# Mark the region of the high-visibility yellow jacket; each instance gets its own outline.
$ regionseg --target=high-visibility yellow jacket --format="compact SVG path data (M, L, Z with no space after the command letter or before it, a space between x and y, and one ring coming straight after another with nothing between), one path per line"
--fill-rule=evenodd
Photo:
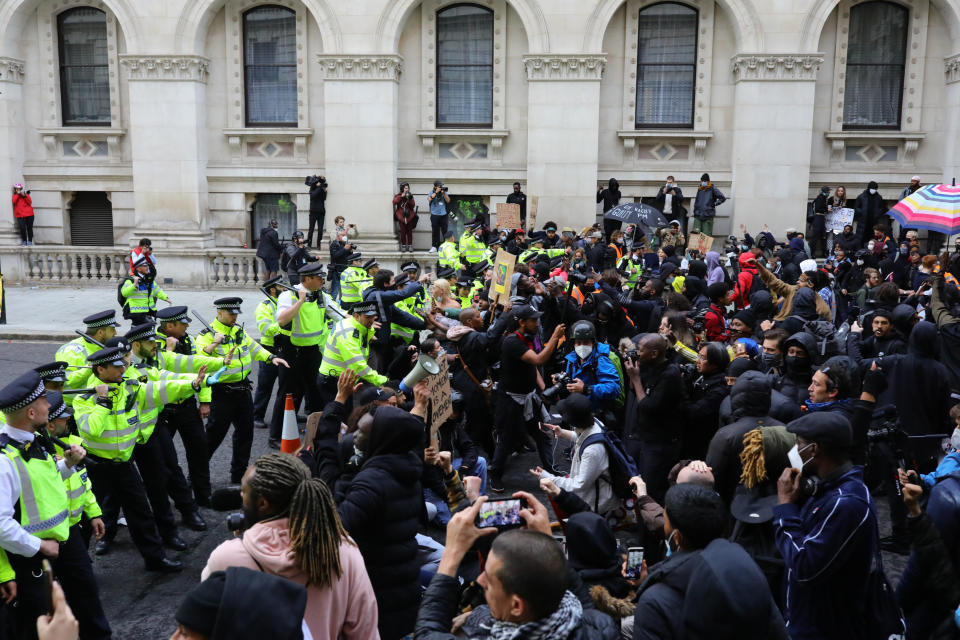
M320 373L327 376L337 376L348 368L353 369L362 380L379 386L387 382L387 377L380 374L368 366L369 345L375 335L372 327L367 329L352 316L348 316L340 321L328 337L323 350Z
M350 305L358 303L362 301L364 291L372 285L372 279L365 270L358 266L349 266L341 273L340 280L340 298L342 303L346 305Z
M64 389L73 389L84 388L91 375L87 362L87 357L101 348L95 344L81 337L79 337L59 347L54 360L67 362L67 374ZM63 396L64 401L68 406L72 406L75 395L70 394Z
M460 252L455 242L451 241L445 241L440 246L438 250L438 263L440 267L448 267L456 270L460 268Z
M471 233L460 245L460 250L463 257L467 264L471 265L479 263L485 259L485 253L487 248L485 243Z
M121 287L120 293L125 300L125 305L132 314L154 312L157 306L157 300L167 300L168 296L156 282L149 286L143 285L139 286L135 284L134 276L127 276L124 283Z
M252 368L252 361L271 361L274 356L253 339L236 324L229 328L218 320L214 320L210 323L213 330L224 335L225 339L209 355L226 359L229 353L232 356L227 369L219 378L219 383L236 383L244 380L250 375ZM214 334L206 329L195 339L197 351L206 355L203 350L214 342Z
M69 525L72 526L80 521L85 513L89 519L100 517L102 513L91 487L86 468L78 469L63 481L67 492L69 515ZM70 434L60 439L68 444L73 445L83 445L83 440L77 435ZM63 456L63 450L59 445L55 445L58 455Z
M297 346L307 346L320 345L323 336L326 332L325 311L322 294L319 290L315 295L315 300L309 300L314 296L308 295L295 316L287 327L280 327L279 333L288 336L292 345ZM290 291L285 291L279 295L289 297L284 303L294 304L297 299L296 294ZM275 316L280 315L275 308Z
M259 341L261 345L268 347L273 347L275 343L275 335L280 332L280 328L275 319L277 307L276 301L270 299L266 299L259 303L255 311L255 318L260 336Z

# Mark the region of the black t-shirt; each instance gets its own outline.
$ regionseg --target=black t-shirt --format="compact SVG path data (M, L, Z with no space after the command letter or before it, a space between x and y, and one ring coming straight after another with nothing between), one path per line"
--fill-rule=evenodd
M500 387L506 392L526 394L534 390L537 386L537 374L536 367L521 360L524 353L531 349L532 342L528 342L521 338L515 332L507 335L501 343L501 368Z

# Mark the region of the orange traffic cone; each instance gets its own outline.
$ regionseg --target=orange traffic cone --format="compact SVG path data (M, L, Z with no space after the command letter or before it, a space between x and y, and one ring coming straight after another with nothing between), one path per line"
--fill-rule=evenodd
M281 452L294 454L301 445L299 429L296 417L296 413L292 394L286 394L281 439Z

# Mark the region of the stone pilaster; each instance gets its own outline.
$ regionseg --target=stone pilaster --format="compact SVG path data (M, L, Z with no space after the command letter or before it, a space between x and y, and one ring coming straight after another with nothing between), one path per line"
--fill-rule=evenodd
M951 184L952 180L960 175L960 52L944 59L944 66L946 85L944 112L947 118L946 127L947 132L942 139L944 148L943 171L942 181L946 184Z
M603 54L547 54L523 56L528 81L527 194L539 197L538 221L555 220L558 224L581 228L595 219L599 133L600 83L606 60Z
M24 143L24 121L22 91L22 85L24 78L24 62L15 58L0 57L0 184L6 189L5 193L9 194L10 184L23 181ZM0 245L16 245L20 242L11 214L0 217Z
M331 186L326 203L327 219L341 214L353 222L362 216L360 244L365 251L386 250L397 246L393 236L391 201L397 187L398 137L398 78L403 69L402 56L369 54L347 55L320 55L316 58L325 73L323 135L326 177Z
M208 198L206 163L205 86L209 61L199 56L145 55L123 55L120 63L128 72L129 88L130 129L138 133L131 137L132 165L137 235L150 237L158 248L196 249L213 246L213 236L207 226Z
M743 223L753 231L768 222L774 235L781 236L787 227L804 228L810 166L816 74L824 58L820 54L738 54L732 58L732 72L735 77L733 166L732 195L733 214L731 230L715 229L716 236L732 233ZM768 200L771 193L777 194L775 211L756 205Z

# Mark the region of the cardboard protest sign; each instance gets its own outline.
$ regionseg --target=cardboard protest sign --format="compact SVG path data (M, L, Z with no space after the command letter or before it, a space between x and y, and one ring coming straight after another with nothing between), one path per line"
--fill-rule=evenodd
M494 270L493 281L489 289L488 297L492 304L497 304L498 300L504 302L509 298L511 286L512 276L515 268L516 256L508 252L501 248L498 251L494 265Z
M538 196L529 196L528 201L530 205L527 217L527 229L536 229L536 220L538 208L539 198Z
M700 255L704 255L711 250L714 239L712 236L708 236L700 231L695 233L691 234L690 243L690 248L697 250Z
M496 209L497 213L497 222L496 227L499 229L516 229L521 227L520 205L515 203L497 203Z
M844 226L853 224L854 213L854 209L850 208L835 208L826 213L826 231L842 231Z
M431 443L435 443L437 431L442 424L447 421L452 414L451 389L449 375L449 367L445 352L441 350L440 355L436 360L440 368L438 374L428 377L431 395L430 401L431 405L430 412Z

